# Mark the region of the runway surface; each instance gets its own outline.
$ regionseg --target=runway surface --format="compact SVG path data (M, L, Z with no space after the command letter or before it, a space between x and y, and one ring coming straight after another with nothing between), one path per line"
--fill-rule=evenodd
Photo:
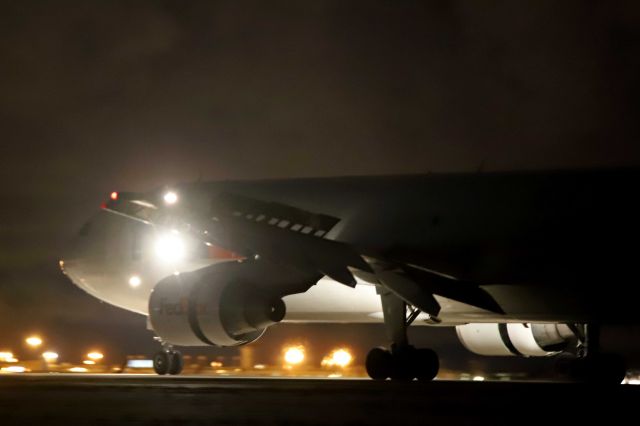
M214 425L256 424L283 425L360 424L441 424L557 424L560 420L583 421L605 415L608 421L621 421L637 423L639 414L640 386L591 386L563 383L466 382L399 383L358 380L330 380L219 378L199 376L189 377L167 377L124 375L53 375L8 375L0 377L0 424L102 425L107 424L205 424Z

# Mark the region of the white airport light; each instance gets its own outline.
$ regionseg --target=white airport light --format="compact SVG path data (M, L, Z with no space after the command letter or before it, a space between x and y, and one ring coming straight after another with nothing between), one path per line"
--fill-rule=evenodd
M88 359L94 361L98 361L104 358L104 356L103 354L99 352L94 351L89 353L88 352L87 357Z
M27 370L25 367L21 366L7 366L9 367L4 367L0 369L0 371L4 372L15 373L23 373L27 371Z
M17 361L14 357L13 353L8 351L6 352L0 352L0 362L13 362Z
M48 363L51 363L56 362L59 356L58 353L51 351L47 351L42 354L42 358Z
M73 367L68 369L69 372L78 373L84 373L88 372L88 369L83 367Z
M164 202L168 205L172 205L176 203L178 201L178 197L176 193L172 191L169 191L164 194L163 198Z
M35 348L39 347L43 342L41 338L37 336L29 336L29 337L25 339L25 341L30 347Z
M481 376L477 375L479 376L474 376L472 380L478 382L485 381L485 377L483 376Z
M142 282L140 277L137 275L132 275L129 279L128 281L129 285L133 288L137 288L141 283Z
M158 237L155 244L155 252L159 259L166 262L177 262L183 259L185 255L185 249L184 244L177 232L171 232Z
M128 368L146 368L150 369L153 368L153 360L149 359L131 359L127 361L126 366Z
M95 365L96 363L95 361L91 360L83 360L83 364L88 365Z
M291 365L296 365L300 364L304 361L305 355L305 351L303 346L292 346L285 349L284 358L286 364Z

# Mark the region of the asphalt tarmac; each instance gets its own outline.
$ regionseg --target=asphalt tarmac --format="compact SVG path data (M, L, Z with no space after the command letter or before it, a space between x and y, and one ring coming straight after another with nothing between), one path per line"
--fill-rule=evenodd
M452 424L556 424L566 421L570 424L603 418L608 422L637 424L640 416L640 386L592 386L562 383L484 382L459 382L447 381L398 383L363 380L330 380L194 377L169 377L122 375L31 375L6 375L0 377L0 425L26 424L37 425L76 425L203 424L212 425L263 424L270 425L373 424L396 425L435 424L448 426Z

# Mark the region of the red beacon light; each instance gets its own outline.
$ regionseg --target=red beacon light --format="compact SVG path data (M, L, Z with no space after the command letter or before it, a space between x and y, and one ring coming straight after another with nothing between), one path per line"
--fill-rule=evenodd
M109 198L110 199L105 202L102 202L100 205L101 209L107 209L108 207L109 201L117 201L119 197L119 193L115 191L114 191L110 193Z

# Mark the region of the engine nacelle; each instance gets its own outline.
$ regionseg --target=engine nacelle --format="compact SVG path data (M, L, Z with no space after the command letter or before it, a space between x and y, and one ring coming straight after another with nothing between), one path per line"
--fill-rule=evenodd
M563 350L574 335L566 324L554 324L488 323L471 323L455 327L459 339L466 349L476 354L488 356L519 356L530 357L549 356L557 354Z
M267 327L282 320L286 311L285 304L279 296L271 295L251 284L243 269L233 265L224 265L220 264L203 270L171 276L160 281L154 288L149 301L149 320L155 332L168 343L185 346L235 346L252 342L261 336Z

